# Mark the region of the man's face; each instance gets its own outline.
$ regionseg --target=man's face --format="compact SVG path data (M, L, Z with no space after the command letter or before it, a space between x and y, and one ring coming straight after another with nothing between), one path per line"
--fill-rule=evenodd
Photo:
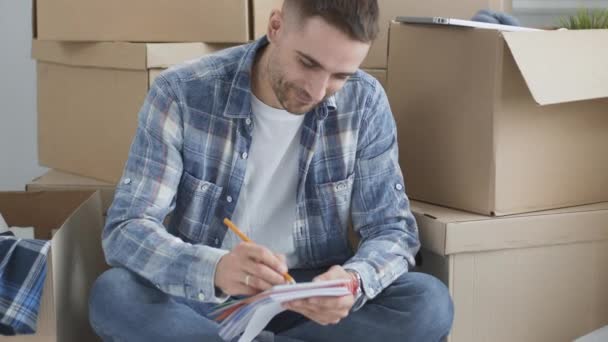
M274 45L269 55L267 72L269 72L271 86L279 102L287 112L303 114L316 107L319 103L339 90L345 83L349 76L355 73L367 54L370 44L354 40L338 29L332 26L319 17L313 17L306 20L299 25L283 21L276 35L270 39Z

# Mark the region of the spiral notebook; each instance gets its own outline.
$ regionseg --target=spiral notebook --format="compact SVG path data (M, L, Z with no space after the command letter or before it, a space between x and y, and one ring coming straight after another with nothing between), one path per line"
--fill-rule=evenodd
M323 296L342 296L354 293L354 285L351 280L342 280L320 281L276 286L268 290L253 296L238 300L234 300L226 302L210 313L211 317L220 323L219 336L226 341L232 340L240 335L239 342L250 342L260 333L273 317L285 310L281 304L292 300Z

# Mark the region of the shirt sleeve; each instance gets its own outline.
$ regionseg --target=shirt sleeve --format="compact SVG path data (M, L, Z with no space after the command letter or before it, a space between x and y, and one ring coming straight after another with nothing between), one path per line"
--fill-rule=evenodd
M183 114L175 92L162 74L155 80L138 115L138 126L129 154L122 178L117 186L114 201L109 211L102 241L107 262L112 266L125 268L137 274L165 293L175 296L206 302L222 302L227 296L216 296L214 281L216 268L220 259L227 251L207 246L190 244L169 233L163 225L164 218L175 208L175 196L182 176Z
M344 268L358 272L361 278L364 295L363 300L357 301L355 309L361 308L367 299L372 299L401 275L415 265L414 257L420 247L417 224L411 212L402 174L398 161L398 150L396 126L385 92L376 82L376 86L369 96L361 128L355 168L355 177L353 187L351 215L354 230L361 238L358 250L352 258L345 263Z

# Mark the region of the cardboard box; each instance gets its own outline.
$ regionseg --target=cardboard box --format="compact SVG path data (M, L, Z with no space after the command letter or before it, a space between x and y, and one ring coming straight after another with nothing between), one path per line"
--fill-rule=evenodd
M32 55L38 62L38 151L40 164L52 168L114 184L118 181L122 173L137 126L137 115L153 80L164 68L220 50L228 45L195 43L156 44L136 43L68 43L34 40Z
M475 13L481 9L491 9L506 12L511 12L512 8L512 0L467 0L463 1L443 0L428 0L424 1L414 0L379 0L380 14L380 31L376 40L372 45L367 57L360 68L375 69L387 69L387 63L388 39L389 26L390 22L397 16L440 16L467 19L472 18ZM265 33L267 24L268 16L265 18L260 15L255 16L260 18L256 27L258 31ZM267 8L279 8L282 4L283 0L267 0L266 2L271 4ZM266 9L266 13L271 12Z
M90 288L97 276L107 269L101 246L102 220L100 195L96 192L79 192L75 191L63 192L0 192L0 211L10 226L34 226L36 238L51 240L51 246L47 261L47 275L45 280L38 318L36 334L10 337L0 337L0 341L13 342L43 342L60 341L64 342L99 341L88 322L88 301ZM51 231L59 228L52 238Z
M94 191L99 190L101 198L102 214L105 216L114 198L115 185L90 178L75 175L57 170L51 169L44 174L34 179L26 185L26 191Z
M608 59L608 30L513 32L428 25L412 25L392 23L389 59L389 98L398 126L400 159L410 197L422 201L489 215L503 215L608 201L608 69L605 64Z
M43 40L66 41L117 41L140 42L197 42L220 43L245 43L258 35L255 30L264 25L257 22L258 15L267 23L267 10L274 0L181 0L177 3L163 0L132 0L127 2L119 0L94 0L90 1L68 0L34 0L34 37Z
M505 342L520 341L549 342L571 341L577 337L608 323L608 230L608 203L505 217L495 218L458 211L419 202L412 201L411 208L417 220L423 249L423 261L418 270L435 275L447 284L455 306L455 319L449 342L473 342L482 341Z

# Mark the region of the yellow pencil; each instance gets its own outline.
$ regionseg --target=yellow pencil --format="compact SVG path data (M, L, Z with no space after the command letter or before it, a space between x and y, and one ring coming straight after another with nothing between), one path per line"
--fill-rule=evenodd
M229 219L228 218L224 218L223 223L230 229L240 238L244 241L247 242L252 242L252 240L248 237L241 231L237 228L235 224ZM295 280L287 273L289 272L285 272L283 275L284 278L287 282L295 284Z

